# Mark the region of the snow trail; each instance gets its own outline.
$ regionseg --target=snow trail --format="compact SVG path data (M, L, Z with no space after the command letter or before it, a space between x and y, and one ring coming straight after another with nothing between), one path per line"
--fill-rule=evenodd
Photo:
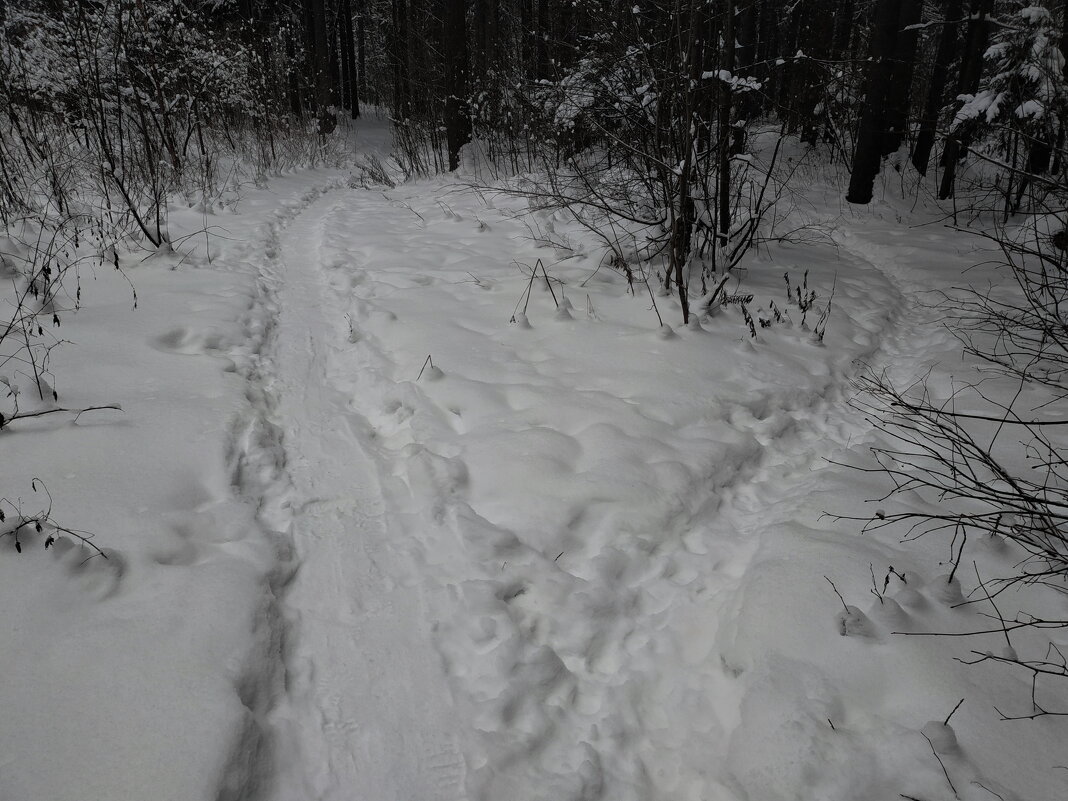
M267 798L352 799L455 801L464 798L464 767L454 732L450 699L431 640L432 613L424 586L389 515L373 462L365 452L366 424L351 408L340 363L347 342L337 330L343 314L330 291L324 291L322 243L340 202L330 195L315 202L284 231L279 256L278 331L271 391L278 399L278 424L284 431L285 466L292 486L287 498L298 570L283 599L283 611L290 634L285 655L287 695L269 716L275 731L275 782Z
M871 485L837 468L871 442L872 427L850 403L852 379L864 364L910 378L958 347L920 302L924 283L880 230L856 225L810 262L816 286L837 291L826 348L799 327L762 330L760 345L717 351L709 331L685 328L669 341L638 315L621 276L606 275L589 287L591 267L569 258L549 265L561 300L544 289L528 303L529 326L509 325L507 315L530 281L522 267L545 255L523 235L513 207L494 208L463 188L431 182L384 192L343 190L311 201L271 232L272 344L261 380L280 447L281 478L266 490L268 518L290 533L298 569L282 590L284 691L265 714L272 743L256 799L427 799L431 801L593 801L854 799L893 785L911 761L930 762L918 746L892 746L916 730L895 709L884 664L936 663L905 648L901 658L875 650L882 634L903 621L874 606L871 641L839 636L834 597L812 565L848 586L872 565L904 564L895 549L820 517L824 510L854 512ZM720 340L743 332L727 311L704 322ZM587 290L585 320L568 300ZM781 266L753 282L776 286Z
M721 402L699 401L680 413L633 401L632 366L618 379L567 362L579 337L601 337L601 327L567 331L579 322L557 311L553 331L543 337L503 323L509 301L499 276L501 254L516 249L518 224L487 208L473 215L470 199L438 186L388 192L351 192L317 205L287 231L282 251L286 271L278 370L301 570L285 601L298 642L287 659L294 689L275 718L284 734L280 751L304 754L282 770L278 799L298 791L316 798L340 797L386 757L369 749L367 737L393 737L395 756L412 736L429 740L368 785L373 798L439 797L419 782L419 753L430 751L454 780L449 789L479 798L633 799L735 797L740 784L728 756L749 684L730 651L749 569L775 527L757 519L757 510L811 489L830 441L843 446L866 427L845 405L852 357L871 358L885 337L900 330L901 293L868 260L846 260L837 292L857 317L854 340L798 386L787 388L759 362ZM405 686L417 689L426 717L360 700L370 692L406 699ZM441 737L456 713L471 738ZM642 452L654 457L649 469L633 473ZM690 347L701 347L704 333L686 331ZM427 350L436 362L424 376L419 367Z

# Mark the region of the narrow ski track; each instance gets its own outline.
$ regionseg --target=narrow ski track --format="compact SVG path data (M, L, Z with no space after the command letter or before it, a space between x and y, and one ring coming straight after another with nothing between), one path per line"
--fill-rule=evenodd
M431 619L424 589L403 543L391 526L378 476L364 446L367 424L351 409L350 399L339 383L338 351L348 343L337 330L344 314L323 282L326 273L321 246L340 201L330 195L317 199L280 233L277 263L277 331L267 386L277 401L275 425L284 432L281 443L288 486L276 506L287 511L297 570L280 601L287 634L283 657L287 689L267 717L273 736L273 774L263 799L349 799L455 801L463 798L464 765L452 730L450 699L430 637Z

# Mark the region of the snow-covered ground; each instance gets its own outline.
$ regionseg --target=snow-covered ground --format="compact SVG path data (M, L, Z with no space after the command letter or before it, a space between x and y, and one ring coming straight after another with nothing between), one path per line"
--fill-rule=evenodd
M1068 737L1058 718L1002 723L994 707L1029 708L1026 675L954 661L998 641L894 636L895 631L959 631L975 625L977 609L955 607L962 591L942 581L949 546L935 540L900 545L894 532L867 533L825 514L868 514L886 486L840 462L864 463L878 432L849 401L861 365L942 386L961 370L960 345L934 318L927 293L953 286L978 257L973 239L885 203L840 215L814 243L769 245L752 256L742 289L789 311L793 324L762 329L754 345L734 306L685 328L673 298L656 299L673 332L661 330L646 291L600 262L596 244L562 214L529 211L522 199L471 189L450 178L368 188L347 171L315 170L275 178L225 209L174 211L171 234L210 229L180 242L177 254L125 257L138 308L121 273L83 272L82 310L66 317L54 367L65 406L121 403L123 410L22 420L4 430L0 477L28 509L42 505L29 480L40 476L53 496L55 519L93 533L107 560L72 545L0 544L0 800L9 801L196 799L275 801L786 801L794 799L1053 799L1064 795ZM825 342L817 344L785 297L784 272L797 284L806 273L820 308L835 288ZM838 216L838 199L812 188L814 215ZM892 577L884 603L869 591L892 567L908 581ZM865 617L843 626L843 605L826 579ZM1016 555L1000 544L987 557L1010 562ZM540 259L549 279L529 277Z

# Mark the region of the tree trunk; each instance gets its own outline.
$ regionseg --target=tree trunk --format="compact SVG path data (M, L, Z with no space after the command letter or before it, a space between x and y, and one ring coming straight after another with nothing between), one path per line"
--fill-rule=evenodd
M887 155L896 151L907 136L910 103L909 102L915 63L918 38L918 31L910 28L920 21L922 9L922 0L902 0L893 58L892 74L886 102L886 116L887 130L882 146L881 155Z
M305 0L306 18L308 25L308 35L310 64L312 71L312 84L314 88L314 99L320 126L320 133L327 134L333 131L336 121L330 110L332 103L332 87L330 63L330 50L327 35L327 28L325 0Z
M672 18L670 45L674 50L664 62L677 64L676 74L679 79L673 85L682 119L673 119L669 123L678 139L675 151L682 150L677 183L669 176L665 185L673 195L670 212L671 226L669 242L671 265L685 325L689 320L688 276L687 270L697 209L693 199L694 159L696 147L695 128L697 123L701 67L697 32L701 25L701 16L697 11L698 0L689 0L684 9L681 2L676 4ZM733 0L728 0L727 17L733 17ZM672 105L661 100L663 106ZM731 51L734 43L731 37Z
M738 32L736 36L738 46L734 56L736 67L740 75L752 77L753 67L756 57L757 27L757 11L751 1L738 14ZM750 120L759 115L759 94L753 91L745 91L735 98L736 115L739 119ZM731 154L742 154L745 150L745 138L746 134L744 126L736 126L732 132Z
M393 39L392 44L394 111L395 116L400 122L409 118L411 110L409 67L408 20L407 0L393 0Z
M966 42L959 75L957 94L974 94L978 88L982 72L983 55L986 49L989 28L988 17L993 5L992 0L973 0L971 17L967 31ZM957 163L966 151L969 138L968 130L960 130L947 139L942 156L944 170L938 194L939 199L947 199L953 196Z
M345 20L346 12L346 0L336 0L335 31L338 66L340 80L338 84L338 103L342 109L347 111L351 110L350 95L350 86L352 78L347 57L348 45Z
M777 103L782 112L788 133L796 132L799 122L796 99L802 92L807 77L805 68L799 65L793 58L799 48L801 22L803 13L800 2L796 2L788 19L785 38L781 52L782 57L788 60L789 70L781 68L773 70L773 75L777 76ZM771 8L774 5L770 1L766 4ZM775 4L772 13L774 13L779 4ZM773 23L778 27L777 20Z
M798 27L798 47L807 57L794 64L798 81L794 92L797 118L801 132L801 140L812 145L817 144L822 120L818 110L823 100L825 78L819 62L827 58L834 34L832 9L828 0L809 0L808 4L799 4L797 12L800 16Z
M757 46L755 62L757 79L761 81L764 87L764 91L761 96L771 99L778 98L778 86L783 82L780 69L772 66L779 52L780 34L774 6L770 0L757 0ZM774 105L766 100L764 105Z
M488 13L487 0L474 0L473 16L474 20L474 52L472 56L472 67L476 76L485 76L489 68L487 19Z
M841 60L845 58L848 52L854 28L853 18L855 6L855 0L843 0L836 9L834 13L834 32L830 49L830 59L835 60Z
M483 25L485 33L485 56L487 64L487 72L496 72L499 66L501 56L500 49L500 15L499 0L484 0L486 8Z
M520 54L519 59L521 63L521 74L528 79L534 78L537 73L537 26L534 13L533 0L518 0Z
M473 66L478 76L485 76L495 71L498 65L499 15L499 0L475 0L473 17L475 26L474 33L474 38L476 49L473 55Z
M1055 140L1053 122L1043 125L1043 130L1030 140L1027 167L1028 176L1024 177L1017 197L1016 208L1020 206L1020 197L1028 184L1030 175L1043 175L1050 171L1050 164ZM1065 4L1059 48L1062 54L1068 53L1068 23L1068 4ZM1068 77L1068 57L1062 67L1062 77ZM1056 139L1063 141L1063 129L1057 135Z
M950 66L957 56L959 37L959 21L963 12L963 0L949 0L945 10L945 17L939 41L920 128L912 155L912 164L921 175L926 175L931 152L935 139L936 129L942 108Z
M366 47L365 24L365 0L356 0L355 10L356 14L356 31L358 66L357 71L357 90L360 96L367 98L366 73ZM376 95L375 102L379 102Z
M353 16L351 0L341 0L339 25L341 34L342 62L345 86L345 107L349 109L352 119L356 119L360 116L358 84L356 74L356 58L353 28Z
M542 79L548 79L550 75L549 50L549 39L551 28L551 22L549 12L549 0L538 0L538 7L536 29L537 65L537 78Z
M300 77L296 66L296 44L294 40L294 25L290 24L286 29L285 38L286 57L287 63L288 95L290 114L299 121L303 115Z
M443 48L445 63L445 117L446 139L450 172L458 168L461 148L471 140L471 127L467 101L468 90L467 86L468 60L466 29L466 9L464 0L444 0Z
M344 69L338 19L339 3L332 2L334 14L326 22L326 31L329 57L330 91L330 105L345 108Z
M1063 152L1066 136L1065 125L1061 121L1058 128L1051 171L1055 175L1059 175L1063 168ZM1059 48L1061 52L1065 57L1064 74L1068 80L1068 3L1065 3L1062 21L1062 33Z
M721 81L718 115L719 138L718 145L718 200L719 206L718 215L720 246L726 248L731 226L731 206L730 202L731 182L731 170L732 90L729 82ZM724 12L725 19L724 26L722 64L725 71L733 76L735 68L735 47L734 0L726 0Z
M849 203L864 204L871 202L875 176L879 173L882 145L886 126L884 111L893 71L892 57L896 43L898 22L900 18L901 0L879 0L875 14L867 86L855 151L849 187L846 198Z

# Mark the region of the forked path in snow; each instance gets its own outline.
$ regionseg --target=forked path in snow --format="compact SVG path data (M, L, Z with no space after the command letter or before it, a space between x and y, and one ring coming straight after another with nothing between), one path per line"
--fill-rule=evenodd
M744 331L730 310L664 340L621 276L569 257L549 264L557 291L539 285L517 325L507 319L530 281L523 267L545 257L511 213L447 184L424 184L383 193L349 189L318 198L278 235L276 338L269 386L283 438L297 570L285 595L287 692L271 712L275 762L269 800L388 801L622 801L855 798L857 787L901 768L881 759L883 734L836 740L826 722L842 707L882 732L887 710L849 697L850 674L836 674L834 608L813 620L828 591L815 571L855 570L856 551L842 547L841 532L819 530L820 496L843 491L827 456L842 456L868 436L864 416L847 405L856 360L918 363L953 349L911 297L914 282L889 278L892 248L869 260L860 240L812 255L812 279L824 292L834 279L836 309L825 348L800 327L771 328L756 349L735 344ZM800 280L802 265L768 268L766 292L780 291L783 268ZM551 233L556 220L542 212L534 221Z
M323 238L340 201L328 194L309 206L282 234L274 391L291 487L292 538L299 567L282 603L288 628L286 655L287 695L271 714L275 734L275 784L268 796L276 801L349 799L455 801L463 798L463 763L455 737L450 697L431 642L428 597L385 503L377 472L365 448L365 423L350 408L351 396L343 390L356 376L342 376L338 350L350 345L336 330L345 310L337 309L334 294L324 283Z

